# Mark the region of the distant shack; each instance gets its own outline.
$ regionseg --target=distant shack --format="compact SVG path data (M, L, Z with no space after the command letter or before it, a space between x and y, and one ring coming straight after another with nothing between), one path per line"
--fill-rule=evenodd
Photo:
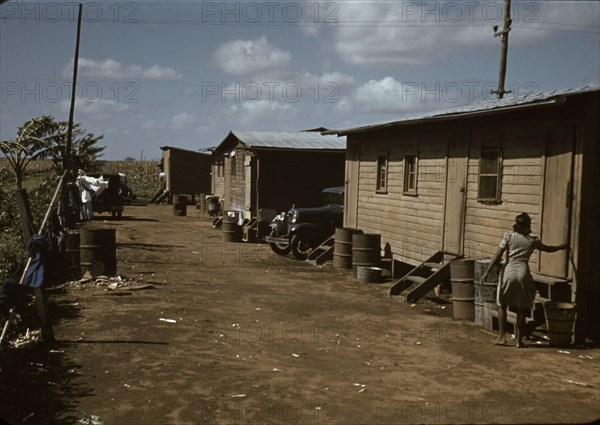
M323 201L322 189L329 187L344 185L345 150L345 139L329 135L323 135L316 131L289 132L235 131L230 132L214 150L213 163L213 192L223 198L225 210L239 210L247 218L257 217L259 211L264 209L279 211L288 209L293 205L310 207L320 205Z
M211 192L211 171L212 157L210 152L204 152L188 150L170 146L161 146L162 154L163 169L165 177L165 190L172 195L189 195L193 197L199 194L207 194Z

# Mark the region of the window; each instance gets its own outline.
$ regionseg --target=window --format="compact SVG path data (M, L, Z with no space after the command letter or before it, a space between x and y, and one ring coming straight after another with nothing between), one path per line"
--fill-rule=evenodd
M501 151L496 148L485 148L482 149L479 167L479 176L478 199L481 202L500 202L501 198L500 188L501 182L501 174L502 158Z
M406 155L404 159L404 177L403 194L417 195L417 155Z
M376 192L383 193L387 193L387 185L388 163L388 158L387 154L379 154L377 157L377 164L376 187Z
M231 177L235 178L237 173L236 166L236 157L234 156L233 155L230 159L230 164L231 168L230 173Z
M217 173L217 177L223 177L223 159L218 159L216 165Z

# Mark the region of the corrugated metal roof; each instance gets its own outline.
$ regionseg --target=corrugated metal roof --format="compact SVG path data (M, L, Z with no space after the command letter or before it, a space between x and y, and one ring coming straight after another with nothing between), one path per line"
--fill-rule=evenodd
M472 103L454 108L430 112L418 115L408 116L402 119L381 123L338 130L331 130L324 133L329 134L336 134L343 135L358 132L374 130L392 126L413 124L420 122L449 119L458 118L458 117L511 109L519 107L532 107L537 105L554 104L563 102L567 96L589 92L600 91L600 85L597 84L575 89L570 89L541 93L530 94L517 98L492 99L484 101Z
M346 141L345 137L338 137L334 135L322 135L321 133L309 131L305 132L282 132L260 131L248 131L232 130L231 133L246 146L256 148L283 149L318 150L346 150Z
M161 146L160 149L164 151L167 150L177 150L192 153L204 155L210 155L213 153L208 150L208 148L202 149L196 151L184 148L166 145L167 146Z

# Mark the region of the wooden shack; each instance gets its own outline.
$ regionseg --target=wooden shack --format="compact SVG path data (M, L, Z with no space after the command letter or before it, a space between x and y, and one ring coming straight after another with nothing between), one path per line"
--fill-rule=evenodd
M288 132L244 131L231 131L214 150L213 156L212 185L213 193L224 198L224 210L239 210L248 219L258 216L259 211L264 210L278 211L287 210L293 205L310 207L321 205L324 197L321 192L324 188L344 185L345 139L330 135L323 135L317 131Z
M549 287L567 283L570 287L570 299L579 306L578 335L600 335L600 263L594 253L600 242L600 157L599 140L600 86L533 95L517 99L492 100L441 112L380 124L342 130L334 132L347 138L345 226L382 234L382 243L389 243L396 258L414 267L437 251L453 252L475 260L493 256L504 233L511 230L516 215L525 211L532 216L533 232L547 245L569 244L570 251L535 254L529 262L536 281Z
M162 154L162 164L165 177L165 190L172 195L189 195L208 194L211 190L211 176L212 156L210 152L195 151L169 146L161 146Z

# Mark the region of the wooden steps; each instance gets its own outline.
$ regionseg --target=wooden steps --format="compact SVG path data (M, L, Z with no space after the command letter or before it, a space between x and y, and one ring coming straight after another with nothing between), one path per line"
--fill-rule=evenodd
M400 296L403 301L408 302L415 302L423 297L437 286L450 280L450 272L449 265L451 260L462 258L461 255L439 251L417 266L399 280L395 282L388 292L388 296Z
M242 241L247 242L254 242L255 238L255 234L258 227L258 219L256 218L252 218L246 222L242 227Z
M321 244L309 253L306 260L312 264L317 265L321 265L327 261L333 259L334 245L334 235L332 235Z
M550 277L533 273L532 273L539 296L546 301L565 302L571 302L572 291L571 284L568 280L564 279Z

